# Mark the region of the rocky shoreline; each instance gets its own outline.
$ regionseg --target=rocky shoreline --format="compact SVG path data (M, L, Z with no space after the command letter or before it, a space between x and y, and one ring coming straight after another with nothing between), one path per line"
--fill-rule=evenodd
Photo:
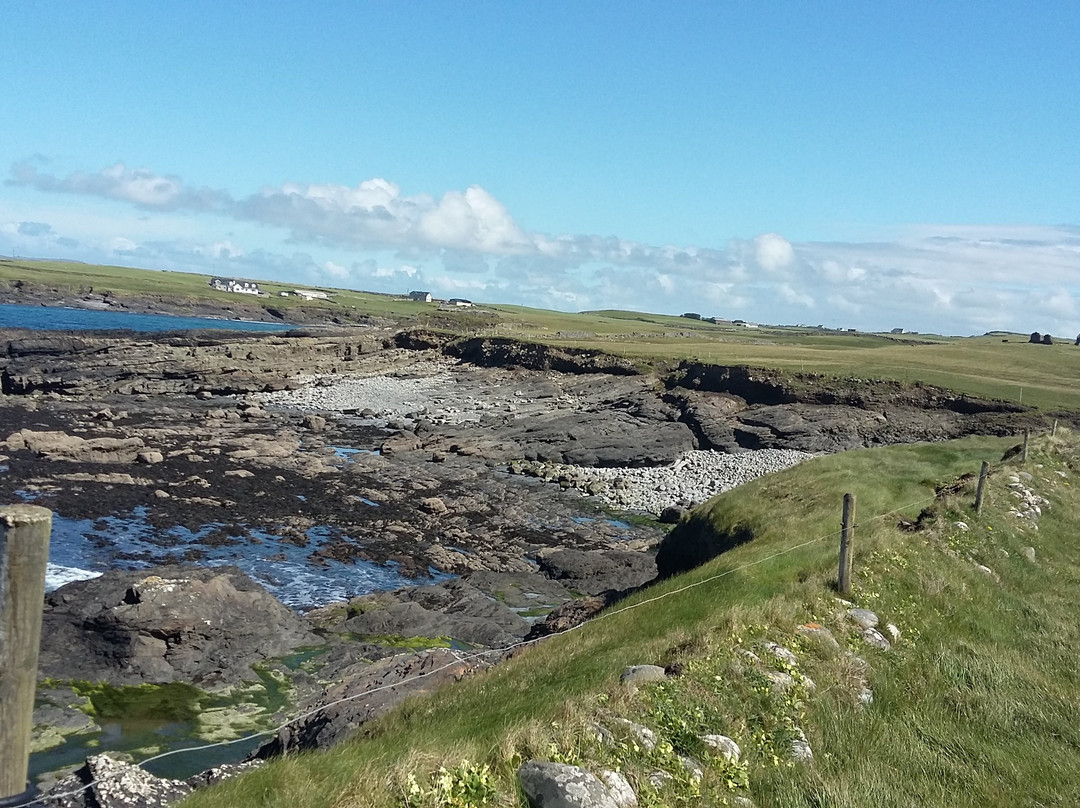
M41 746L57 739L58 724L89 737L66 680L190 685L222 697L221 737L268 725L376 682L396 682L381 699L295 725L262 753L326 744L388 707L416 673L451 662L462 648L500 648L572 623L657 576L655 548L677 554L679 529L665 533L682 510L736 484L822 453L878 444L1019 431L1029 416L1018 407L960 397L942 391L852 380L830 386L809 376L787 381L769 372L688 364L648 376L619 358L575 351L367 327L267 335L190 333L154 335L0 333L0 498L33 501L66 518L96 525L99 558L124 569L62 587L48 597L42 663ZM303 605L322 607L288 617L256 595L298 564L333 583ZM146 535L117 556L108 518L139 513ZM418 585L373 594L363 575L373 569L388 570ZM259 559L246 572L220 565ZM288 694L267 707L269 690ZM449 664L451 680L470 669Z

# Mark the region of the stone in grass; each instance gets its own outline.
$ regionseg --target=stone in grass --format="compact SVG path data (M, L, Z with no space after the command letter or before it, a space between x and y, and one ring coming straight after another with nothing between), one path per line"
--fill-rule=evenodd
M620 677L620 682L624 685L630 687L649 682L660 681L667 678L667 674L665 668L654 665L634 665L626 668L622 673Z
M792 751L792 757L798 761L810 761L813 757L813 753L805 734L801 728L797 728L797 735L792 741L791 747Z
M736 808L756 808L756 804L749 798L744 796L734 796L732 805Z
M606 728L596 723L592 723L587 726L589 731L597 743L606 746L613 745L615 740L611 732Z
M865 628L862 633L863 639L870 645L883 651L889 651L891 648L891 643L878 631L874 628Z
M700 763L692 758L680 755L679 760L683 767L694 782L700 782L704 776L704 770Z
M839 643L831 632L826 628L816 623L807 623L797 627L796 631L805 636L813 638L820 641L834 650L839 650Z
M732 739L723 735L714 734L701 737L702 742L709 748L718 752L726 759L730 762L738 762L741 755L741 750L738 744Z
M647 775L647 779L651 786L658 790L664 787L664 785L673 779L673 775L667 772L660 770L654 770Z
M863 684L857 696L857 699L860 705L864 706L868 706L873 703L874 697L873 692L867 685Z
M657 734L648 728L624 718L616 718L612 720L620 726L624 727L641 747L650 752L654 751L658 743Z
M1034 547L1029 546L1024 548L1020 551L1024 557L1031 562L1034 563L1036 559L1036 552Z
M852 608L847 611L847 616L849 617L862 627L868 629L873 629L877 627L879 619L876 613L867 609L857 608Z
M612 770L602 770L599 774L600 780L604 783L618 808L636 808L638 802L635 792L625 777L619 772Z
M782 672L769 670L763 673L769 680L774 690L782 692L787 690L794 686L794 680L789 674Z
M999 577L993 570L986 566L975 562L975 568L981 573L985 575L995 581L1000 581Z
M762 647L771 654L782 661L794 666L798 664L798 658L792 651L774 642L769 641L764 643Z
M529 805L533 808L620 808L608 788L598 777L583 769L566 764L538 761L528 761L518 769L518 778Z

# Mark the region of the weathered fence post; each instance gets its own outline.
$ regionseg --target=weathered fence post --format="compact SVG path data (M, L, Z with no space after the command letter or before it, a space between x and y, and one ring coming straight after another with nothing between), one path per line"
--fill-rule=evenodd
M1051 433L1051 437L1055 437L1058 425L1058 419L1054 419L1053 421Z
M853 547L853 531L855 515L856 497L852 494L844 494L841 537L839 560L838 589L841 594L850 594L851 586L852 557Z
M981 513L983 501L985 482L989 472L989 463L983 460L981 467L978 483L975 502L975 514Z
M1027 458L1028 454L1028 449L1030 430L1025 428L1023 438L1023 442L1021 454L1021 463L1026 463Z
M17 797L26 791L33 707L41 629L46 566L48 558L52 514L47 508L29 505L0 506L0 799Z

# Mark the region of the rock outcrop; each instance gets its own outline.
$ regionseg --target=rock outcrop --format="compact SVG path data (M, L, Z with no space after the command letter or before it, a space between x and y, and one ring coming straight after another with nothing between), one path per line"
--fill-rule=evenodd
M346 737L367 722L382 715L405 698L430 691L487 666L485 662L448 649L435 649L415 654L403 654L371 664L361 662L338 673L339 683L329 687L315 703L308 705L306 716L287 726L257 749L253 757L268 758L294 751L325 748Z
M122 684L185 682L209 688L255 679L251 664L262 659L280 656L298 647L323 642L307 628L305 622L235 567L199 568L174 566L134 571L110 571L95 579L70 583L46 595L39 669L41 675L58 679L80 679Z

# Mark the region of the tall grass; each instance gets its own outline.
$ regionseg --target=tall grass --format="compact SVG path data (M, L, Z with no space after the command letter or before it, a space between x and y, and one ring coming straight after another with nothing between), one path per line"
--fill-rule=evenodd
M1080 802L1080 725L1075 720L1080 632L1075 616L1080 605L1080 551L1073 538L1080 501L1071 483L1080 466L1072 436L1037 441L1027 468L1036 475L1030 485L1053 503L1037 524L1009 515L1008 466L991 477L989 500L980 518L971 513L971 489L935 500L934 486L977 470L982 459L997 460L1012 441L993 438L868 450L821 458L722 495L704 507L718 530L746 523L756 538L691 572L658 584L578 631L551 639L491 671L407 704L335 749L276 762L261 771L190 799L189 805L389 806L398 804L394 784L467 760L489 764L497 775L504 805L519 805L512 774L521 757L537 753L599 766L624 747L594 747L583 740L588 722L622 714L644 723L660 721L685 741L687 727L708 720L743 744L749 792L759 806L1068 805ZM865 646L840 617L833 592L840 500L845 490L858 494L855 601L899 626L903 637L888 654ZM818 684L797 707L759 691L736 651L769 638L801 650L801 670ZM861 708L853 690L859 674L849 656L807 644L794 629L806 620L821 623L869 663L874 704ZM628 754L621 762L650 804L674 804L691 794L677 789L712 788L723 797L723 770L712 765L701 787L675 782L672 793L650 792L643 773L657 762ZM616 682L626 664L684 662L689 672L675 683L629 695ZM800 722L815 752L813 763L792 765L783 755L773 758L791 716ZM898 530L899 516L913 519L930 504L936 510L917 534ZM1034 564L1021 551L1028 544L1037 547ZM993 569L994 578L978 570L976 562Z

